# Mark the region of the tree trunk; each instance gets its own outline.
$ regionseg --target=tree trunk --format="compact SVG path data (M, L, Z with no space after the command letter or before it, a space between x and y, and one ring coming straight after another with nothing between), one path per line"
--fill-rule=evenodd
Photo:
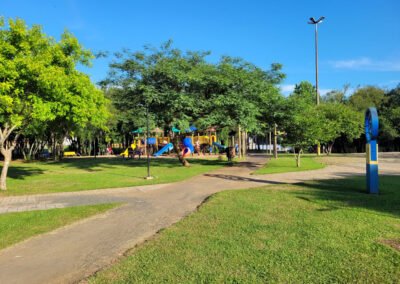
M328 144L327 151L327 155L330 155L332 153L332 149L334 144L334 140L332 143Z
M274 153L274 157L275 159L278 158L277 142L277 126L275 123L274 128L274 143L273 147Z
M241 158L242 158L243 152L242 147L243 149L241 128L239 124L238 129L238 157Z
M7 190L6 182L8 170L11 161L12 155L12 150L14 149L5 149L2 151L3 157L4 155L3 167L1 172L0 183L0 190Z
M190 164L182 154L180 149L179 148L179 138L181 138L177 135L174 137L171 136L171 141L173 141L174 150L177 154L178 158L180 162L183 166L188 167L190 166Z
M8 140L8 139L10 135L16 127L16 126L9 127L7 123L3 126L5 127L0 127L0 152L3 156L4 158L3 167L1 172L0 181L0 190L7 190L6 181L9 166L11 162L12 157L12 153L16 146L20 133L16 134L12 141Z
M296 151L294 150L295 155L296 159L296 165L298 168L301 167L301 154L302 150L300 148L298 152L296 156Z
M242 139L242 158L246 159L244 158L246 158L247 142L246 144L247 140L247 136L245 131L242 131L241 137Z
M55 161L57 160L57 156L56 143L56 139L53 133L52 138L52 144L53 150L52 148L53 156L53 160Z
M269 136L268 151L269 155L273 154L272 153L272 146L271 148L272 144L272 135L270 130L269 132Z
M247 146L249 139L249 133L248 135L247 131L243 131L243 136L242 134L243 140L243 158L246 158L247 153L247 149L248 145Z
M96 143L96 139L97 139L95 136L93 143L94 154L94 158L96 158L97 154Z

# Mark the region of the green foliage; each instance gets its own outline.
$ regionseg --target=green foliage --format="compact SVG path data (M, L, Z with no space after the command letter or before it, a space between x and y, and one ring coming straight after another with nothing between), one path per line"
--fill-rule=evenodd
M381 106L385 103L386 100L385 95L385 91L380 88L372 86L366 86L358 89L351 95L349 99L349 103L352 107L361 112L365 112L367 108L371 107L375 107L379 110Z
M311 104L310 100L303 93L295 93L289 97L287 101L287 111L288 115L284 122L283 128L287 134L286 137L286 141L301 151L316 144L322 136L322 127L323 123L322 118L322 114L315 105Z
M338 103L345 104L347 101L346 94L348 91L350 87L350 85L349 84L345 84L342 90L333 90L321 97L322 101L322 102L331 103Z
M320 139L319 139L321 143L329 143L333 144L336 138L341 137L345 137L349 142L356 138L359 138L363 132L364 122L364 118L363 114L354 110L350 107L348 105L336 103L324 103L319 105L317 109L321 114L322 129Z
M218 64L213 64L206 61L209 52L182 51L172 47L172 42L168 41L159 48L146 47L143 51L137 52L125 51L116 55L116 61L112 64L109 78L103 82L113 102L122 130L130 129L144 126L143 113L140 105L147 105L150 111L152 123L165 128L170 128L174 126L184 129L194 122L201 128L212 126L234 128L240 125L248 130L256 130L260 128L260 122L265 120L265 114L273 112L274 102L279 101L280 95L276 86L285 76L281 73L281 64L273 64L270 71L265 71L239 58L223 57Z
M380 112L381 116L381 121L383 118L383 127L381 127L383 133L387 138L392 139L400 135L400 85L386 93L386 101Z
M307 81L303 81L298 84L296 84L296 85L293 92L291 96L301 100L309 104L315 104L316 102L316 90L312 84Z
M289 97L287 101L286 116L283 121L283 125L284 129L287 133L287 142L300 149L304 149L319 143L328 145L328 153L330 153L335 140L340 137L347 139L348 142L360 137L363 132L364 113L355 109L353 105L348 105L344 96L349 86L345 86L343 91L333 91L327 94L323 99L321 104L316 106L314 99L315 92L311 84L307 82L302 82L296 86L294 91ZM358 96L363 92L360 92Z
M58 130L65 134L77 128L83 128L90 124L96 127L104 128L104 121L108 115L105 99L101 91L92 84L88 76L76 70L77 65L89 65L93 55L81 46L75 37L67 31L63 33L59 42L44 34L40 26L27 27L21 19L14 20L10 19L7 26L3 23L0 28L0 124L17 127L19 132L25 134L52 126L54 130Z
M379 135L380 141L386 144L393 144L394 140L399 137L400 131L399 123L400 121L400 96L399 87L393 89L388 92L378 87L368 86L358 89L349 97L349 105L358 111L363 117L368 107L376 107L379 115L380 133Z

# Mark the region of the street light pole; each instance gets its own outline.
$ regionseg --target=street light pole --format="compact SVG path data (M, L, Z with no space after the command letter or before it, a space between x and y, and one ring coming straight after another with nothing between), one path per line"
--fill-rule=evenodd
M149 113L148 104L146 104L146 125L147 131L145 145L146 145L147 159L147 175L146 179L152 179L151 175L150 174L150 162L149 149L148 144L149 146Z
M318 24L322 22L325 18L326 17L321 17L317 20L316 20L312 17L311 16L309 24L313 24L315 27L315 60L316 78L316 104L319 105L320 98L319 98L318 79Z
M316 78L316 104L319 105L319 98L318 81L318 24L315 24L315 60Z
M310 22L307 23L312 24L315 26L315 60L316 78L316 104L319 105L320 101L318 83L318 24L322 22L325 18L324 16L323 16L316 20L312 17L310 18ZM318 141L317 148L317 155L320 156L320 144Z

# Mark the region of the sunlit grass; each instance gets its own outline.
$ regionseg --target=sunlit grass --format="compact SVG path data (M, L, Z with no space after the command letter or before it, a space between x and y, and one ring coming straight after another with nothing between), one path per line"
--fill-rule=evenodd
M225 161L199 159L197 160L190 160L192 167L184 167L180 165L177 159L151 159L150 174L156 178L149 180L144 179L147 175L147 164L145 159L139 160L128 160L113 158L84 158L82 159L66 159L60 162L33 162L29 163L19 162L13 162L9 170L9 176L7 181L8 189L6 192L1 192L0 195L12 195L31 194L75 191L133 186L160 183L168 183L178 181L206 172L219 168L227 164Z
M81 206L37 211L23 212L0 214L0 249L1 249L19 242L33 236L41 234L72 223L78 220L97 214L102 213L117 206L119 204L101 204L103 205Z
M215 195L195 213L162 232L154 239L134 250L122 261L92 278L90 283L351 283L398 283L400 276L400 252L382 242L389 240L400 243L400 177L381 177L381 195L376 196L365 194L365 180L361 178L317 182L300 185L286 185L247 190L222 192Z
M297 168L296 161L294 155L285 155L278 158L279 159L270 158L267 162L264 167L261 168L254 172L254 174L268 174L279 173L292 172L312 170L320 169L325 167L325 164L317 161L314 155L302 155L300 160L301 162L301 166Z

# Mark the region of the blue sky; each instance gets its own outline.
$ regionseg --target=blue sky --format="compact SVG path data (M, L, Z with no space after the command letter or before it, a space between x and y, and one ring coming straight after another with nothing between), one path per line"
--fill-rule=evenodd
M29 25L40 24L46 33L56 38L66 29L72 32L85 47L95 51L118 51L124 48L139 50L146 44L157 46L169 39L173 39L176 47L185 50L205 50L212 51L209 61L217 61L222 54L241 57L263 68L268 68L272 62L278 62L283 64L287 78L281 87L284 93L288 93L296 83L305 80L315 83L314 43L314 27L307 24L309 17L325 16L326 20L319 26L319 84L321 93L334 89L339 89L348 82L352 88L369 84L391 89L400 83L400 18L398 14L400 7L400 0L338 0L266 1L204 0L200 1L178 0L150 0L146 1L128 0L121 1L37 0L1 0L0 7L1 15L12 18L19 17L25 20ZM92 68L85 70L95 83L107 76L109 58L96 60Z

